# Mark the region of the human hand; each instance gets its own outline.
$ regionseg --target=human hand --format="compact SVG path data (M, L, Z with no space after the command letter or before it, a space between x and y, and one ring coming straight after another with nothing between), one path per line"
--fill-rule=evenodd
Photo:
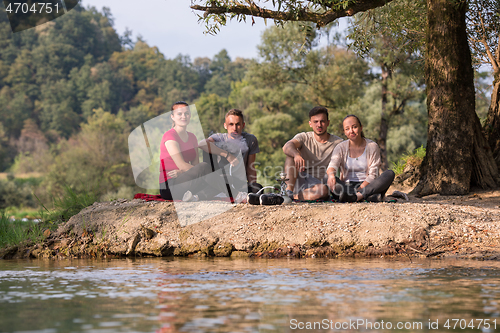
M298 154L294 157L294 161L296 169L299 172L305 171L305 161L302 157L302 156Z
M171 178L175 178L181 174L183 172L180 170L172 170L167 173L167 175Z
M234 167L235 167L239 164L239 160L234 156L232 154L228 153L226 158L230 164Z
M328 177L327 184L331 192L332 191L333 193L336 183L336 179L334 174L328 174Z

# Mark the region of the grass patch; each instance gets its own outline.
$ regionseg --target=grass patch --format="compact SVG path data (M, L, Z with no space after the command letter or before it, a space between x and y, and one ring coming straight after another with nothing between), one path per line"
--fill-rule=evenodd
M66 185L63 189L64 191L62 196L58 197L53 197L52 200L53 209L51 210L47 209L39 199L39 202L42 207L39 213L44 224L48 224L52 229L60 223L69 220L69 218L78 213L84 208L88 207L98 200L98 196L95 192L89 191L79 192L75 192L70 186Z
M32 222L10 221L9 217L6 215L5 211L0 211L0 247L3 248L3 247L17 245L24 242L26 243L39 242L43 240L44 238L42 227L39 224Z
M9 217L13 218L17 220L20 220L24 218L31 220L40 218L39 212L39 208L23 207L7 207L5 210L5 214Z
M30 221L26 222L18 221L11 221L9 216L13 216L22 218L28 215L32 215L33 211L26 212L21 210L16 212L0 210L0 248L27 243L29 244L43 241L45 237L43 232L47 229L54 230L62 222L69 220L69 218L81 211L82 209L91 205L97 200L97 194L90 192L76 192L69 186L65 186L63 195L59 197L53 197L52 203L53 207L51 210L47 209L39 199L40 204L43 208L39 210L37 215L41 217L42 222L37 223Z
M413 152L405 154L399 158L397 162L393 163L392 170L395 172L396 176L402 173L408 163L412 165L419 165L423 160L426 154L426 148L422 146L413 151Z

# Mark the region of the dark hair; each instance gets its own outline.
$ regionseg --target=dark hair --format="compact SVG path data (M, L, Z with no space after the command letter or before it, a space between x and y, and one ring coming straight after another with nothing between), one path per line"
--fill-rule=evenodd
M178 101L176 102L172 105L171 110L172 111L174 110L174 106L179 105L183 105L189 107L188 103L187 103L183 101ZM175 127L175 123L172 118L172 129L173 128ZM172 117L172 115L170 116Z
M178 105L182 105L189 106L187 102L182 101L178 101L176 102L172 105L171 110L172 111L174 110L174 106Z
M342 131L343 129L343 123L347 118L352 117L356 118L357 121L360 127L362 127L362 124L360 120L357 116L353 114L350 114L348 115L343 119L342 124ZM364 132L362 130L361 135L361 137L365 138Z
M309 119L313 116L320 114L325 114L327 118L327 120L329 119L328 116L328 109L324 107L320 106L317 106L313 108L309 111Z
M225 119L229 116L231 116L231 115L240 117L243 122L244 122L244 117L242 111L238 109L230 109L226 114L224 119Z

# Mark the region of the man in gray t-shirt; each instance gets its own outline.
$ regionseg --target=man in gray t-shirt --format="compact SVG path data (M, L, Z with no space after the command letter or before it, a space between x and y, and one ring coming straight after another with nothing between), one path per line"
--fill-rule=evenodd
M199 148L212 155L216 164L216 168L221 167L227 164L231 164L231 169L233 174L246 174L246 179L248 188L248 192L254 192L263 187L257 183L257 173L254 165L257 153L260 152L257 139L254 135L242 131L244 130L245 124L243 115L241 111L236 109L232 109L226 114L224 126L228 133L218 133L211 135L208 139L200 141ZM242 157L243 163L240 163L237 157L240 153Z
M327 167L330 161L332 152L337 144L343 141L340 137L328 133L327 130L329 124L328 115L328 111L326 108L317 106L310 110L309 115L309 124L313 131L300 133L283 146L283 150L286 155L285 170L288 179L287 184L287 188L290 196L293 191L293 197L300 200L312 200L325 199L329 198L329 190L327 186L327 177L326 173Z

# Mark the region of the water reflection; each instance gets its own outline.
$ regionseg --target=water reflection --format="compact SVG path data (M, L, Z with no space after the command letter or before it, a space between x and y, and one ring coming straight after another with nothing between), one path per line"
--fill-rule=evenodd
M406 260L397 261L331 260L310 259L305 260L157 259L125 259L104 261L0 261L0 332L233 332L297 332L302 327L312 327L310 331L341 332L400 331L428 331L493 332L495 319L499 327L500 268L498 263L455 261L425 261L410 263ZM448 329L443 326L450 319L463 319L453 324ZM421 327L403 329L405 324L420 323ZM438 330L430 330L431 323L438 323ZM398 323L404 323L401 330L394 327ZM485 326L484 318L489 320L489 330ZM461 329L463 322L469 324L473 324ZM388 329L388 323L394 326Z

